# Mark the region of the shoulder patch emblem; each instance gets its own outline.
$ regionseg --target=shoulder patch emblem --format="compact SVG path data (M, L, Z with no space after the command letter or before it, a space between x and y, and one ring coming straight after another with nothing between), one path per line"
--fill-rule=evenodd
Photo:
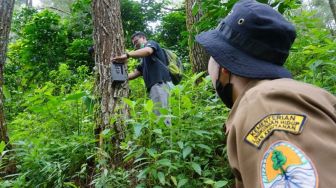
M265 117L256 124L248 133L245 137L245 141L251 144L259 149L264 141L274 132L272 131L284 131L289 132L293 134L300 134L302 131L303 125L306 119L306 115L290 114L270 114Z
M284 188L298 187L313 188L318 188L318 176L314 165L310 159L306 156L304 152L297 147L295 145L285 141L278 141L273 143L270 147L265 153L261 162L261 183L263 188L275 188L279 187Z

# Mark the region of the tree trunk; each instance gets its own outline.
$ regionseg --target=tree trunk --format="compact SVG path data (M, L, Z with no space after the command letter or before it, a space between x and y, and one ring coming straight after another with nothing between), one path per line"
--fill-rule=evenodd
M9 140L7 133L7 129L5 121L4 112L4 107L3 86L3 74L4 66L6 59L6 55L7 47L9 36L11 21L13 12L14 4L14 0L0 0L0 12L1 16L0 29L0 142L3 141L7 144L8 144Z
M207 65L209 58L209 57L203 47L195 41L195 35L199 32L195 26L193 25L195 24L199 21L202 16L201 4L201 0L186 0L186 22L187 28L189 35L188 41L189 51L189 55L192 66L193 73L197 73L208 70L207 69ZM196 5L198 9L197 14L193 15L193 9Z
M124 53L124 39L121 19L120 4L119 0L93 0L93 9L94 39L95 45L94 47L95 51L96 73L95 93L97 102L95 109L96 131L97 138L100 142L98 144L101 152L107 154L110 158L109 160L105 159L99 161L109 161L105 164L100 164L100 168L112 167L112 168L120 166L122 161L122 157L120 149L120 143L125 139L125 121L129 116L128 106L122 102L122 97L128 97L129 92L128 83L112 83L111 76L111 66L112 58L123 53ZM102 159L104 155L97 155ZM125 63L125 67L127 71L127 66Z
M7 134L7 128L5 120L4 107L3 85L4 83L3 75L6 58L7 46L9 39L9 35L11 26L11 22L14 6L14 0L0 0L0 13L1 17L0 24L0 142L5 142L7 151L11 149L11 145L9 143L9 138ZM2 168L0 172L0 179L6 175L15 173L16 169L15 166L15 162L9 157L10 153L7 153L6 156L1 159L2 165L6 168Z
M335 0L329 0L329 4L331 9L331 11L333 15L335 23L336 25L336 5Z
M26 0L26 6L28 7L32 7L32 0Z

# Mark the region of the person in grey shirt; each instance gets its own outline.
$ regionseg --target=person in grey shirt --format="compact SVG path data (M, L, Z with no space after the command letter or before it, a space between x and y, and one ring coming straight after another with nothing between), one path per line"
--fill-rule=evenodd
M136 50L124 54L120 56L114 58L113 60L121 62L125 61L129 58L141 58L141 63L136 67L135 71L128 75L128 79L132 80L139 77L139 76L143 76L144 81L148 92L150 97L154 101L155 105L154 113L159 116L160 115L159 108L168 108L169 89L171 88L172 84L171 79L168 68L166 64L167 60L163 50L158 43L152 40L147 40L146 35L142 32L137 32L132 35L131 39L134 46ZM165 125L171 125L171 121L170 118L165 118Z

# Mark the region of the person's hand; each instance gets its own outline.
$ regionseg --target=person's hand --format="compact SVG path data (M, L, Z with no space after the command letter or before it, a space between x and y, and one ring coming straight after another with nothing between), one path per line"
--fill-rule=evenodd
M122 62L122 63L126 61L128 58L127 54L123 54L123 55L115 57L112 59L113 61Z

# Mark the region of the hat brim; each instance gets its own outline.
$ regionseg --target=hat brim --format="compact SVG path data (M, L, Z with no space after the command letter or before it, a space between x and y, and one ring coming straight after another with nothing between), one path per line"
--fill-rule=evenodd
M210 56L212 56L216 61L219 64L234 74L244 77L251 78L260 78L258 79L267 78L273 79L276 78L291 78L291 73L286 69L282 66L277 65L270 62L259 59L249 55L242 51L236 48L231 45L223 38L218 30L209 30L211 31L204 32L196 36L196 41L203 46Z

